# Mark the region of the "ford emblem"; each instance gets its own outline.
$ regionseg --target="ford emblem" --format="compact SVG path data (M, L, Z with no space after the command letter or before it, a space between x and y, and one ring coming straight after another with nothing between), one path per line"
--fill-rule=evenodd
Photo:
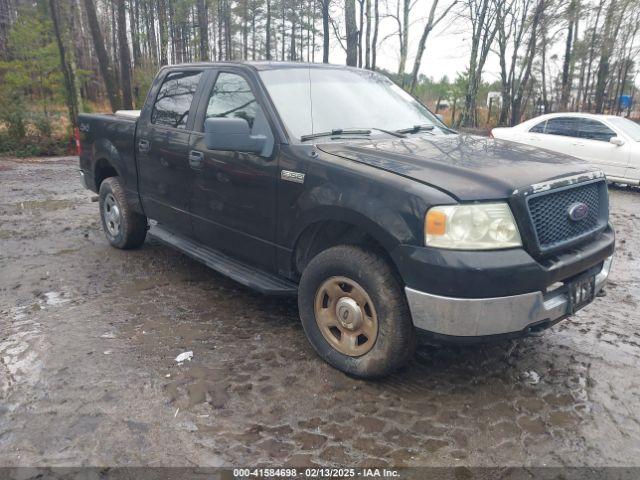
M570 205L567 212L570 219L571 220L576 222L582 220L588 216L589 208L587 204L580 202Z

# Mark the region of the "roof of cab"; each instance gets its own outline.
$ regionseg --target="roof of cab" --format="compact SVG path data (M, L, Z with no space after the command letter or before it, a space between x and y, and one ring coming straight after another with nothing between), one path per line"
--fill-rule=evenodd
M240 66L249 67L258 70L269 70L282 69L305 68L334 69L352 69L356 68L341 65L318 63L279 61L213 61L209 62L204 62L186 63L166 66L162 68L180 69L178 68L208 67L233 66Z
M608 119L616 117L616 115L604 114L597 114L585 112L556 112L540 115L529 120L542 120L560 117L576 117L594 119Z

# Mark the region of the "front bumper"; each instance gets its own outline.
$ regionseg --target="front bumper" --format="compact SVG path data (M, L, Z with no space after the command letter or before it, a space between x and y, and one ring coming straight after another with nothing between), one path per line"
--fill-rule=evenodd
M490 298L459 298L434 295L407 287L405 291L415 327L433 334L451 337L477 337L518 333L526 333L537 325L550 324L569 315L569 300L566 289L558 288L546 293L541 291L509 296ZM599 292L607 281L612 263L612 255L602 262L602 269L596 274L595 285L595 293Z

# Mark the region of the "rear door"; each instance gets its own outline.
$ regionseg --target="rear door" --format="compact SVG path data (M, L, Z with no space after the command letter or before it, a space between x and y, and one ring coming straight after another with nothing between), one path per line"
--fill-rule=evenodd
M139 189L145 212L148 217L157 221L174 232L190 235L192 230L190 214L190 199L193 186L193 171L189 166L188 154L190 133L193 126L199 85L204 75L201 69L186 69L178 71L168 71L156 91L149 94L154 103L142 113L137 132L136 143L139 174Z
M573 146L576 148L576 156L583 158L600 167L604 171L606 175L623 178L627 171L629 160L628 152L624 145L618 146L610 143L610 139L617 135L613 130L603 123L594 119L582 118L579 131L580 137Z
M209 150L204 141L204 119L211 117L243 118L248 123L254 135L258 130L272 136L274 130L262 106L266 100L260 93L258 84L242 69L226 67L214 70L210 73L197 116L197 124L191 137L190 154L194 176L191 205L195 237L201 242L233 257L260 266L266 270L275 270L275 242L278 165L277 159L278 149L277 144L269 158L250 152Z

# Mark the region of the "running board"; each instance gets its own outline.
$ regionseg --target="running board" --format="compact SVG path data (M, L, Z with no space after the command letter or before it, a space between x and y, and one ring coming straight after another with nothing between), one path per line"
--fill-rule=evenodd
M150 227L148 234L162 243L178 250L190 257L206 265L212 269L232 279L241 284L266 295L291 296L297 295L297 284L288 280L252 267L195 241L169 231L157 224Z

